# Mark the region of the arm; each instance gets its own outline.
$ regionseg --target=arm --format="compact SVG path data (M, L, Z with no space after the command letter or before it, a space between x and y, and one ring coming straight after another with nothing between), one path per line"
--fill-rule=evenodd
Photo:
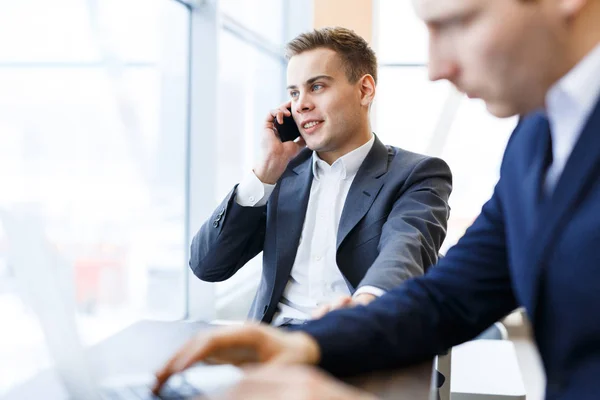
M517 307L511 284L507 260L504 225L501 202L497 191L483 208L481 214L465 235L427 275L410 280L373 302L367 307L360 307L334 312L319 320L311 322L299 328L313 337L317 342L321 352L320 363L322 367L337 375L353 374L387 368L396 368L429 358L473 337L491 324Z
M517 307L509 273L502 206L498 191L498 185L492 198L485 204L479 217L460 240L437 265L424 276L414 278L365 306L335 311L317 320L283 330L264 325L246 325L223 330L211 330L200 334L180 349L157 375L158 387L170 376L187 368L195 363L212 357L239 364L255 361L292 364L317 364L335 375L351 375L389 368L397 368L425 360L473 337L497 320Z
M423 275L427 267L437 262L438 252L446 235L449 212L448 199L452 189L452 176L448 165L439 158L426 158L416 165L403 186L383 227L380 241L378 246L379 254L358 287L357 293L367 292L378 295L367 288L373 287L388 291L410 278Z
M263 247L266 223L266 205L243 207L236 200L238 187L235 187L217 208L213 214L203 225L192 241L190 260L190 267L196 276L204 281L215 282L226 280L237 272L242 266L259 253Z
M335 375L349 375L370 372L380 369L397 368L428 359L455 345L472 338L491 324L518 306L513 292L508 266L502 205L498 193L498 185L493 196L484 206L480 215L463 237L436 266L423 276L412 279L365 306L335 311L318 320L283 330L264 325L246 325L223 330L211 330L200 334L179 350L157 375L159 386L170 376L187 368L195 363L213 357L240 364L255 361L292 364L317 364ZM237 348L247 359L238 358Z
M253 170L253 174L230 193L196 235L191 246L190 267L196 276L205 281L214 282L226 280L233 275L247 262L259 253L263 248L266 226L266 203L275 185L285 170L290 160L306 145L301 138L293 142L282 142L278 137L274 122L276 118L282 124L284 115L290 115L288 102L269 113L265 119L262 140L263 155Z

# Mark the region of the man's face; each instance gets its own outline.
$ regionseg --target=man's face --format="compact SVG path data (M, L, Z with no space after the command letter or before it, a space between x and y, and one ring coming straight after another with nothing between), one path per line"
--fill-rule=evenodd
M544 105L544 98L548 88L565 72L560 69L561 51L560 38L564 29L556 1L548 0L413 0L417 14L427 25L429 32L429 76L431 80L446 79L471 98L479 98L485 101L488 111L499 117L506 117L517 114L524 114Z
M293 56L289 61L287 72L288 90L291 102L292 114L308 147L320 153L329 152L345 153L354 146L354 138L368 120L368 105L364 106L364 99L361 100L361 83L350 83L346 75L342 60L335 51L324 48L318 48Z

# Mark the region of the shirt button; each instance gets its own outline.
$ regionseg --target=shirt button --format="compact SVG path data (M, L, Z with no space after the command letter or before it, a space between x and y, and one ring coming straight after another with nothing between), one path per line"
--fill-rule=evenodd
M250 196L249 199L250 202L254 202L255 201L255 197L254 196Z
M315 260L318 261L320 261L322 257L320 256L315 256Z

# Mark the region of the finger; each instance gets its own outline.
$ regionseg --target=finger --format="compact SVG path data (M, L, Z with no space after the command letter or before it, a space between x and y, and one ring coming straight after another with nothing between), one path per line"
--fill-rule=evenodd
M314 311L312 315L313 319L318 319L325 315L326 313L330 311L331 306L327 304L328 305L325 305L321 306Z
M331 311L348 307L352 301L351 297L349 296L345 296L338 299L332 304L330 312Z
M269 113L266 118L266 122L269 123L274 123L276 119L278 111L277 109L272 109L274 110L270 110Z
M225 364L242 365L252 363L257 363L260 361L256 350L248 347L240 347L238 348L230 348L216 351L205 359L206 363L217 364Z
M355 297L353 300L354 305L367 305L377 298L376 297L376 296L370 294L364 293Z
M266 123L265 128L273 133L278 137L278 133L277 129L274 124L273 122L268 122L270 123Z
M166 365L163 369L156 373L156 383L153 389L156 393L169 377L186 369L198 362L206 360L210 356L225 362L230 360L240 363L244 362L243 355L237 354L234 356L233 350L241 348L245 350L252 348L256 348L260 343L260 333L255 327L247 326L242 328L238 328L231 330L223 330L215 332L209 335L204 334L197 336L184 345ZM247 358L250 361L257 358L257 356Z
M152 389L153 393L158 393L160 389L169 378L180 371L180 366L188 359L190 354L198 352L200 346L204 345L204 341L202 337L197 336L189 341L177 351L177 353L168 361L164 367L155 374L156 382Z
M275 109L270 111L271 121L272 122L276 121L280 124L283 124L283 111L280 109ZM269 120L266 121L269 122Z
M214 362L221 363L236 363L240 364L250 362L254 362L258 361L257 348L259 345L258 332L251 328L249 329L237 329L229 331L225 331L213 336L201 343L193 350L180 357L175 369L180 372L198 362L210 359Z
M291 111L290 113L291 105L291 100L290 100L277 107L282 110L283 110L285 115L287 116L291 116Z

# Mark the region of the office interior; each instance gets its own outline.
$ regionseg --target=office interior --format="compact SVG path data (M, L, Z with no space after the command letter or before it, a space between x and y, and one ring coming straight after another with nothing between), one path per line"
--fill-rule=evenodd
M445 159L452 169L454 180L448 233L442 252L454 245L477 215L497 182L502 153L517 119L496 119L487 113L482 102L466 98L447 83L427 81L427 32L406 0L9 0L0 3L0 210L27 216L42 230L67 267L69 284L76 302L76 320L84 343L91 346L142 319L244 320L260 277L260 254L228 281L212 284L199 281L188 268L190 239L233 186L250 170L259 151L260 127L266 112L287 99L284 44L299 33L318 27L338 25L351 28L368 40L379 57L378 93L370 114L374 131L384 143ZM0 222L0 380L0 396L52 364L37 317L21 287L15 265L9 258L7 235ZM542 399L544 382L540 363L522 314L517 312L504 321L516 348L529 399Z

